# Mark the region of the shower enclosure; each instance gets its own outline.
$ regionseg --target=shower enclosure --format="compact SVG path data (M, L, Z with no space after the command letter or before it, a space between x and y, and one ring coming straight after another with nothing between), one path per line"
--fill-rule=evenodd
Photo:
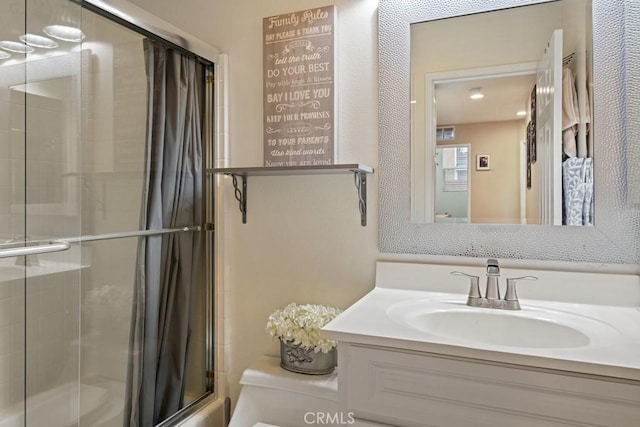
M135 377L147 385L149 379L141 373L153 365L152 352L162 353L172 361L182 360L178 374L158 381L167 369L154 367L151 377L165 386L152 386L153 401L166 401L169 391L176 395L171 413L156 410L155 425L171 418L175 412L212 394L212 237L206 225L211 222L212 189L202 171L211 166L213 56L192 53L188 39L163 32L161 38L141 21L113 9L103 10L100 1L39 0L6 0L0 18L0 426L99 426L150 425L125 415L137 401ZM191 145L180 156L200 151L201 157L194 157L189 171L182 164L158 174L154 158L168 159L155 145L160 138L167 147L178 143L163 130L185 125L182 119L163 125L155 103L157 88L149 84L153 60L145 46L155 45L184 63L197 63L197 126L189 124L195 116L180 110L175 116L186 116ZM167 221L145 220L159 211L153 203L166 201L166 189L179 181L190 188L193 197L175 206L182 215ZM189 280L184 280L184 263L193 268ZM157 292L159 300L152 304L148 292ZM155 324L145 319L144 311L152 312ZM186 240L196 251L184 251ZM179 316L180 332L175 329L175 316ZM161 189L159 197L149 187ZM146 348L149 343L163 351ZM160 137L152 129L163 129ZM133 407L134 413L148 410ZM160 286L151 279L158 275ZM158 254L170 254L168 261ZM184 186L175 191L183 195ZM183 218L198 218L187 223Z

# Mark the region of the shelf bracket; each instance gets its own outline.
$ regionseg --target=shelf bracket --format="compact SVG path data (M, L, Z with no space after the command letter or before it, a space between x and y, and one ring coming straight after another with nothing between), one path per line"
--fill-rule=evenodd
M242 223L245 224L247 223L246 213L247 201L247 178L245 175L231 174L234 190L234 194L236 199L239 203L239 209L242 215ZM242 180L242 187L239 189L237 177L240 176Z
M367 203L366 192L367 194L366 185L366 173L362 171L354 170L354 181L358 194L358 205L361 218L361 226L367 226Z

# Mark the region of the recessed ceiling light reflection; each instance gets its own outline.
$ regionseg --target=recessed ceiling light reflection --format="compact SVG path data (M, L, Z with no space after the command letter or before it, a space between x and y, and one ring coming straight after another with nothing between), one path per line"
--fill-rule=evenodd
M47 35L54 38L65 41L74 42L79 42L83 40L85 36L81 30L75 27L59 25L51 25L43 28L43 32Z
M0 51L0 60L7 59L11 57L12 56L8 53L4 51Z
M59 44L53 40L49 38L38 35L28 33L20 36L19 39L26 44L34 47L50 49L55 48L59 46Z
M477 100L484 98L484 95L481 87L474 87L476 88L471 88L469 91L470 95L469 96L470 99Z
M0 41L0 48L4 49L11 52L22 53L32 53L35 49L22 43L11 41Z

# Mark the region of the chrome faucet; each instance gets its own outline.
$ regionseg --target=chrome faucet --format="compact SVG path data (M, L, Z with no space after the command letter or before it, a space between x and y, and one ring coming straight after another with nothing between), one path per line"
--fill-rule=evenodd
M500 293L499 284L498 280L500 276L500 268L497 259L488 259L486 265L486 283L485 298L490 301L495 301L500 299Z
M449 274L460 276L464 276L470 278L470 287L466 305L476 307L511 310L521 310L516 291L516 281L521 280L537 280L536 276L525 276L507 279L507 288L504 299L500 299L500 290L499 286L500 268L497 259L488 259L486 266L486 275L487 277L485 295L483 298L479 288L479 277L458 271L454 271Z

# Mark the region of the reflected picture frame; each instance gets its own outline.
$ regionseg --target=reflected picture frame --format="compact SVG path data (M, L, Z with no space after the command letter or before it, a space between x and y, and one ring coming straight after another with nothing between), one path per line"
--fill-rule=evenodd
M476 170L479 171L486 171L490 170L490 155L486 154L480 154L476 155Z

